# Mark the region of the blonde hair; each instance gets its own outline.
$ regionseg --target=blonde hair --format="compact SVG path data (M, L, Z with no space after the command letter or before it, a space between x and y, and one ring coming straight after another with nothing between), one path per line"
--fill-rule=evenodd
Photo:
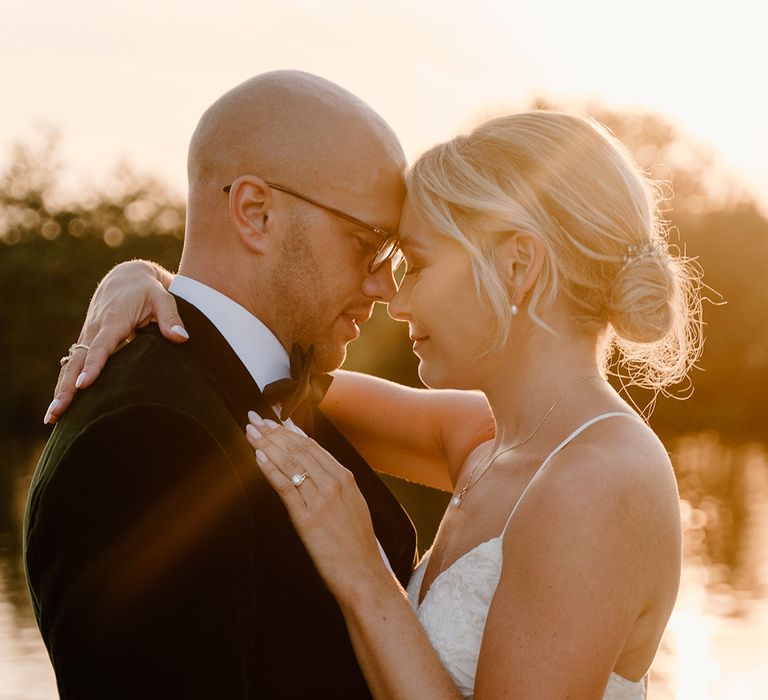
M495 263L495 248L505 234L521 230L536 236L545 250L545 260L526 307L533 321L551 331L539 315L561 295L569 302L574 318L585 332L607 332L604 360L606 370L618 349L618 359L613 371L634 384L658 390L684 379L701 351L701 316L698 269L687 258L671 253L667 227L660 212L661 188L645 177L623 145L601 125L587 118L550 111L534 111L497 118L479 125L474 131L433 147L418 159L407 175L409 196L425 222L461 244L471 256L476 291L495 313L498 324L497 348L506 343L512 318L509 293Z

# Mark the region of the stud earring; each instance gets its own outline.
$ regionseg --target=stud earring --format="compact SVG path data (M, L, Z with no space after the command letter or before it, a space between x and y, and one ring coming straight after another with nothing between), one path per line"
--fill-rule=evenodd
M510 312L513 316L518 314L519 310L518 306L516 304L513 299L510 308Z

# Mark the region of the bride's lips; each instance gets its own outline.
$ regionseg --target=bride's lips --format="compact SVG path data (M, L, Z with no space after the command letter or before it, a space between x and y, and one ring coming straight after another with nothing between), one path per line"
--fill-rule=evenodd
M410 336L410 338L413 342L413 346L412 348L413 352L416 352L418 348L422 346L425 341L429 339L429 336Z

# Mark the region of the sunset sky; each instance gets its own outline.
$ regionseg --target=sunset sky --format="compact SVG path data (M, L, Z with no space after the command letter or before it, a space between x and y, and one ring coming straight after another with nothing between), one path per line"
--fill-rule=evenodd
M7 170L15 143L38 144L48 126L59 130L65 199L105 185L120 160L139 173L157 177L181 195L186 191L186 145L201 114L223 92L257 73L282 68L303 69L337 82L367 101L395 128L411 161L429 146L468 129L487 116L526 108L536 96L567 104L599 103L611 109L658 112L715 155L722 169L756 196L768 218L768 2L764 0L224 0L0 0L0 177ZM762 275L748 275L751 258L732 240L764 235L756 223L741 238L714 216L702 230L702 255L722 264L704 268L705 330L716 329L703 355L708 372L695 399L714 393L710 432L682 434L674 449L687 445L689 464L680 482L697 498L683 494L683 509L692 555L686 559L681 592L651 678L653 700L688 700L744 700L768 696L768 448L765 440L742 446L737 442L755 431L748 427L718 437L721 416L728 425L757 412L739 400L758 401L732 379L728 367L747 368L736 377L755 377L766 349L759 331ZM7 303L22 367L13 384L23 407L35 405L44 360L53 377L66 344L51 349L48 361L41 349L69 325L79 290L123 253L99 245L48 247L38 275L13 276L15 270L37 269L40 239L22 231L31 245L5 246L11 302ZM0 700L11 676L13 697L55 698L53 673L28 608L20 560L6 567L8 557L19 557L20 536L0 546ZM0 526L23 512L22 468L11 461L6 502L0 501ZM733 591L724 563L735 557ZM718 552L711 568L704 544ZM94 257L77 258L87 248ZM691 431L685 419L678 429Z
M577 100L594 98L612 107L648 109L668 116L696 139L718 151L721 161L768 203L768 94L765 88L768 52L762 6L755 0L736 0L708 5L692 0L645 0L641 3L603 0L515 2L496 0L437 0L370 2L363 0L273 0L196 3L179 0L133 0L127 4L91 0L3 2L0 12L0 90L2 97L0 156L5 162L13 142L34 140L38 124L52 124L63 132L62 154L71 186L101 181L120 158L184 191L186 143L202 110L223 91L253 74L277 68L300 68L334 80L364 98L394 126L410 159L430 145L468 127L491 110L519 108L536 95Z

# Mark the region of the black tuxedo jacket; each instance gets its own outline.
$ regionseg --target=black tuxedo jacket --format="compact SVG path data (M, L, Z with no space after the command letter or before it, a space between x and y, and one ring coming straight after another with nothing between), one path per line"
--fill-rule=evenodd
M99 381L79 395L54 430L34 474L25 517L25 561L34 610L53 664L62 698L222 698L369 698L338 606L323 583L288 518L286 510L258 468L244 433L249 408L274 418L252 378L216 328L194 307L178 298L179 310L192 339L182 345L169 344L154 329L146 330L109 361ZM375 531L400 581L406 583L414 561L415 534L409 519L387 488L326 417L316 411L314 438L354 473L370 509Z

